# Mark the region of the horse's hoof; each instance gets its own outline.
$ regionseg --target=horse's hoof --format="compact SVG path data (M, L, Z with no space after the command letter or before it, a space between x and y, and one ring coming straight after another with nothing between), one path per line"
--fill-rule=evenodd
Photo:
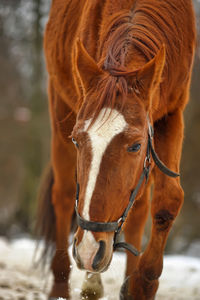
M132 297L129 293L128 295L128 289L130 277L129 275L125 280L122 286L121 285L120 294L120 300L134 300L133 295Z

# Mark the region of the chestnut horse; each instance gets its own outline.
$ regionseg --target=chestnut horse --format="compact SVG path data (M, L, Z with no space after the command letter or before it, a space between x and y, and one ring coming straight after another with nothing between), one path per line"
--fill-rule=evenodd
M51 266L54 276L54 284L49 298L69 297L68 282L70 263L67 253L71 221L74 214L76 184L74 174L77 173L77 198L76 209L78 220L78 227L74 239L73 254L78 267L92 273L84 287L85 292L97 292L93 283L96 279L100 285L100 273L107 269L112 259L113 247L122 246L137 254L130 244L141 250L141 241L149 209L150 190L153 182L153 194L151 206L152 226L150 240L143 254L135 257L129 250L127 254L126 279L120 292L120 299L149 300L154 299L163 265L163 253L170 229L183 203L184 194L178 177L183 137L183 111L188 101L192 67L195 45L195 26L192 0L72 0L53 0L45 35L45 52L49 78L49 95L52 131L52 147L51 166L46 181L46 189L42 191L43 203L40 213L40 227L48 246L53 239L56 243L56 250ZM126 243L117 245L116 237L122 227Z

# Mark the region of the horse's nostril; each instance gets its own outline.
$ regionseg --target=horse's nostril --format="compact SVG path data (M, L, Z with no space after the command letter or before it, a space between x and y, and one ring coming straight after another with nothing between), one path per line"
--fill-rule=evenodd
M99 268L98 267L103 258L105 254L106 247L106 243L105 242L101 240L100 242L99 240L99 248L95 256L92 264L92 268L95 270Z

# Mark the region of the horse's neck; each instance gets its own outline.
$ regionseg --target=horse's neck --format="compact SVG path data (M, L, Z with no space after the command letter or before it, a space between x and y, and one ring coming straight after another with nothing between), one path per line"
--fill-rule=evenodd
M105 0L105 3L103 11L104 19L103 21L107 19L110 15L114 15L114 14L126 9L127 10L132 10L136 2L136 0Z
M126 10L128 11L132 9L136 0L95 0L91 1L89 0L85 0L84 11L83 16L85 17L81 19L80 24L81 22L80 31L80 37L84 44L84 45L91 56L98 60L99 55L98 54L98 41L102 40L105 34L109 30L108 26L109 20L111 20L115 14L119 13L122 11Z
M162 115L158 115L158 118L162 117L166 109L173 110L176 108L170 106L167 108L167 100L172 92L179 86L179 90L183 89L186 82L185 75L190 71L188 67L191 62L193 53L192 42L194 45L195 35L193 30L188 34L189 27L194 20L190 1L180 0L180 3L175 0L165 0L165 6L158 0L86 0L84 8L84 21L82 18L80 26L81 38L90 55L97 61L102 63L105 57L112 52L113 47L118 49L121 47L127 48L125 67L131 65L131 69L139 68L148 60L154 57L164 42L166 49L166 63L163 75L164 79L162 85L162 97L166 97L160 101L156 101L155 111L160 111ZM120 40L120 34L116 45L112 42L116 40L116 36L113 38L112 34L118 26L123 30L121 23L127 23L127 28L133 26L129 37L127 33L127 39L130 38L130 43L125 39ZM122 20L114 21L116 16L121 16ZM180 95L176 96L177 100L172 102L176 104ZM158 24L153 21L155 16ZM187 20L183 24L182 19ZM126 26L124 28L126 34Z
M143 65L147 62L147 58L135 47L127 45L127 37L123 33L125 30L123 24L128 27L133 22L135 5L136 5L136 0L106 0L103 8L102 13L101 24L99 28L99 34L97 52L96 50L95 57L96 61L103 61L106 56L115 43L121 45L121 48L126 48L127 52L125 56L125 64L127 67L131 61L131 69L137 69ZM113 38L113 34L115 30L120 29L120 26L122 30ZM124 37L121 36L121 32L122 34Z
M105 3L105 1L101 0L86 0L84 6L80 20L78 35L84 44L85 47L90 55L94 58L96 57L97 47L97 43L99 35L99 27L102 21L103 8Z

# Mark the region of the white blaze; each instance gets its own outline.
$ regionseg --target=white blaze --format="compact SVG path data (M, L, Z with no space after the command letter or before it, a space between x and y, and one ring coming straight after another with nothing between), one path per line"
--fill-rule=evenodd
M88 129L92 119L87 120L85 123L84 129L88 134L90 139L92 151L92 158L86 190L83 210L82 215L86 220L90 220L89 213L90 204L91 200L94 190L102 159L103 155L112 139L118 134L123 131L127 125L123 115L116 110L115 109L111 110L110 108L103 108L100 113L98 117L92 126Z

